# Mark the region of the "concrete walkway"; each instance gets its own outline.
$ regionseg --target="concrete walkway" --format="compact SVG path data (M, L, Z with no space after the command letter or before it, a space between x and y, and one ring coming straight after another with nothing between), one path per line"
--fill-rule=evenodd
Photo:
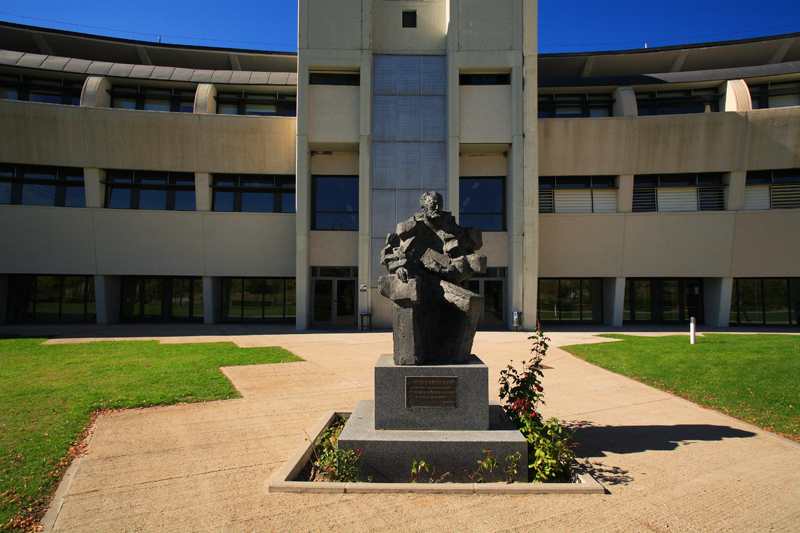
M58 532L137 531L376 531L392 529L407 531L800 531L800 446L749 425L598 368L553 347L545 360L546 415L581 424L579 456L586 457L608 494L592 496L539 495L523 496L269 494L266 489L270 479L284 464L328 409L351 410L359 400L373 397L372 368L379 354L391 352L391 333L294 333L290 330L229 328L193 326L184 329L185 338L173 326L167 329L119 326L104 328L67 328L55 342L84 342L101 338L157 338L165 334L164 342L204 342L229 339L241 346L281 346L304 358L305 362L224 368L244 399L117 412L99 419L87 453L62 488L63 501L58 498L43 525ZM529 356L530 343L523 332L478 332L473 351L489 365L493 377L512 359L518 361ZM550 331L554 346L603 341L588 331ZM640 334L666 334L662 331L636 331Z

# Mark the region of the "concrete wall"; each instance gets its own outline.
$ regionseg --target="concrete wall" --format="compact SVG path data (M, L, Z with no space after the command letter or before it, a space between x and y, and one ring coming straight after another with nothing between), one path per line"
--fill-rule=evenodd
M0 117L3 123L14 124L14 135L0 135L0 162L80 167L201 172L295 174L295 119L291 117L230 116L211 114L172 113L55 105L3 100L0 104Z
M792 251L800 249L800 210L769 211L588 214L563 215L545 214L540 215L540 277L693 277L716 278L741 277L800 277L800 262Z
M374 0L372 6L372 49L376 53L442 52L446 50L447 19L446 7L447 2L443 0L430 0L421 2ZM406 10L417 10L417 28L402 28L402 12Z
M511 85L465 86L459 86L459 130L461 143L510 143L512 139L511 125L512 121Z
M521 39L522 0L458 0L457 33L458 49L475 51L504 50L521 49ZM535 8L536 2L528 3ZM535 33L536 28L530 28ZM456 4L456 0L450 1Z
M800 167L800 107L791 107L740 112L714 113L626 118L622 117L582 119L540 119L539 158L541 175L609 175L657 173L714 172Z
M0 273L10 273L109 275L196 276L295 276L295 214L217 213L4 206L0 210L0 240L3 244L3 252L0 256Z
M310 236L310 265L315 266L336 266L341 267L358 265L358 233L354 231L311 231Z
M350 143L357 147L359 139L360 86L308 85L308 141L314 149L314 143Z

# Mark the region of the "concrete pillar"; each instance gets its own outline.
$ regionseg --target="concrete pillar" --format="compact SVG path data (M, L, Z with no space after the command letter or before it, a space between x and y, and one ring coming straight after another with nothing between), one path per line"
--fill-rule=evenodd
M106 179L106 174L102 169L92 168L84 168L84 185L86 204L87 208L103 208L105 205L105 186L102 182Z
M358 279L358 312L372 313L372 309L370 285L371 273L371 241L370 237L371 219L371 101L372 92L371 71L372 54L367 50L363 50L361 56L360 74L359 145L359 202ZM361 285L366 285L367 291L361 292Z
M629 87L619 87L611 94L614 101L612 108L612 116L617 117L634 117L638 116L638 107L634 91Z
M506 195L507 217L506 224L508 231L508 269L507 284L509 311L507 315L507 325L510 329L513 325L513 312L523 312L523 301L524 285L523 281L524 249L524 203L523 199L525 187L524 178L524 152L523 143L524 139L523 104L523 68L519 66L514 66L511 73L512 109L512 141L508 156L508 164L506 184Z
M121 276L95 275L94 278L96 301L97 324L115 324L120 321L121 309Z
M727 184L725 192L725 209L732 211L743 210L747 171L739 171L727 173L723 176L723 183Z
M748 86L744 80L729 80L720 86L719 92L722 96L719 101L720 110L725 112L730 111L748 111L752 110L752 101Z
M460 147L459 124L459 70L456 60L456 50L449 50L447 57L447 140L448 208L458 222L459 218L459 201L460 197L459 166Z
M222 283L222 279L218 277L203 276L203 300L204 324L215 324L221 322L222 309L221 300L222 290L221 292Z
M80 106L87 107L103 107L108 108L111 104L111 96L108 92L112 85L108 79L102 76L90 76L86 78L82 89L80 101Z
M296 132L296 200L297 204L296 215L296 282L297 286L296 301L297 310L296 325L296 330L305 330L309 328L311 307L310 296L310 230L312 202L312 193L310 151L308 143L308 89L309 69L304 55L300 54L298 61L297 107Z
M524 96L522 106L523 130L523 180L524 184L523 197L523 262L522 266L523 288L522 304L523 318L523 329L530 331L536 328L537 318L539 234L538 191L539 181L538 136L538 6L537 0L522 0L523 56ZM514 100L513 94L517 84L512 89L512 103Z
M616 278L603 278L603 320L604 324L614 326L623 326L623 317L625 286L626 278L622 277Z
M196 211L201 212L207 212L212 210L212 190L211 188L212 178L210 173L195 172Z
M197 88L195 96L193 112L201 114L216 114L216 100L217 90L214 84L206 84L200 83Z
M0 324L5 324L7 320L8 292L8 288L9 276L7 275L0 274Z
M633 187L634 183L634 175L620 175L615 180L618 188L617 195L617 210L621 213L628 213L632 212Z
M730 318L733 278L703 278L704 307L704 317L705 325L720 327L728 327Z

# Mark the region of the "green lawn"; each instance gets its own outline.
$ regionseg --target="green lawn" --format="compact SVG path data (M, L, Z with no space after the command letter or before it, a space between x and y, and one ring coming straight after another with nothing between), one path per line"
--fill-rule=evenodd
M18 338L0 337L0 529L17 529L16 525L30 525L43 512L75 451L74 445L81 440L94 411L215 400L241 397L218 368L223 366L273 363L302 360L282 348L240 348L232 343L161 345L155 341L99 342L63 345L42 345L46 338Z
M748 335L706 334L696 338L696 345L690 345L688 336L646 337L619 335L600 335L607 338L624 339L620 342L568 346L563 349L593 364L745 421L800 443L800 336L788 335Z

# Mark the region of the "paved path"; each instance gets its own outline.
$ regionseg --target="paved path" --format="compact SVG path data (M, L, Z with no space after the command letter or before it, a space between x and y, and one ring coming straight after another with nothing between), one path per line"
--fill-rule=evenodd
M156 331L123 326L96 330L104 338L159 338L158 332L171 334L164 342L231 340L242 346L282 346L304 358L305 362L225 368L226 373L243 395L243 399L118 412L101 418L58 513L50 512L48 526L57 532L140 531L179 532L233 531L460 531L800 531L800 446L738 421L585 363L554 347L545 360L546 415L582 424L580 455L586 457L609 493L591 496L544 495L524 496L269 494L267 484L329 408L347 410L373 395L372 367L379 354L391 352L390 333L343 333L273 334L276 330L187 328L192 337L181 337L175 329ZM509 360L527 358L530 344L525 333L478 332L474 348L495 377ZM589 332L564 331L551 333L554 346L601 341ZM59 342L85 342L99 334L81 336L74 327Z

